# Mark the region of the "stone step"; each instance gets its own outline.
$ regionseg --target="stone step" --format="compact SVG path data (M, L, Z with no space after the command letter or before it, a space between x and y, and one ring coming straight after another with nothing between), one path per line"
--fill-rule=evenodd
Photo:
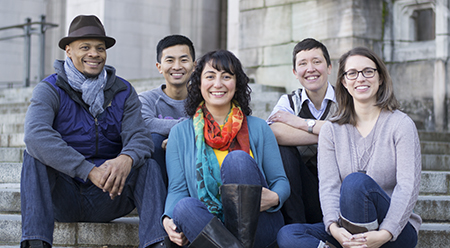
M450 154L450 142L446 142L428 141L421 141L421 150L422 154L441 154L445 155L446 154Z
M23 122L21 123L16 123L0 124L0 134L4 134L19 133L24 133L24 124Z
M446 195L450 196L450 171L422 171L421 175L420 194L423 195Z
M130 247L135 247L139 245L138 228L138 217L124 217L115 220L110 223L66 223L56 222L54 230L54 244L57 246L73 246L77 247L88 246L88 247L99 246ZM0 244L11 245L17 245L20 243L21 233L21 216L18 214L0 214Z
M440 196L428 196L420 195L414 209L414 212L421 216L424 222L450 222L450 195Z
M0 114L20 113L26 113L27 110L30 103L31 102L9 102L11 103L5 102L7 103L0 103Z
M431 141L446 142L450 142L450 132L429 132L420 130L419 133L419 137L421 141Z
M24 147L19 147L21 148L15 147L0 147L0 162L22 162L23 160L23 153L25 149Z
M11 133L9 134L0 134L0 147L24 147L25 145L24 140L23 142L24 137L24 133Z
M426 154L422 154L422 170L443 171L450 171L450 155L446 155Z
M450 223L423 223L420 228L419 233L419 238L417 248L443 248L450 247Z
M3 183L20 183L21 171L22 167L22 163L5 162L1 162L0 165L0 185Z
M12 113L0 114L0 124L20 124L24 123L26 113L25 112L23 113Z
M27 102L31 99L32 93L34 86L32 87L22 88L18 88L6 89L0 90L0 103L14 103Z

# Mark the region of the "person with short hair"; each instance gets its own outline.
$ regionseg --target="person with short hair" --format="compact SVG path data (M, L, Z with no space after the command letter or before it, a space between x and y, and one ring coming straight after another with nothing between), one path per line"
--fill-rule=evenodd
M106 65L107 49L113 46L117 40L107 36L103 25L97 17L92 15L79 15L71 22L68 35L60 40L59 47L65 51L66 59L53 62L56 73L47 77L34 88L31 103L25 117L25 138L26 150L24 154L21 181L22 234L21 247L51 247L53 240L54 221L67 222L108 222L128 214L136 208L139 215L139 233L140 247L160 247L168 242L167 235L160 224L160 217L163 212L166 191L158 164L151 158L153 147L149 131L145 127L141 114L141 104L135 91L130 83L116 75L114 67Z
M343 247L391 247L414 248L418 240L418 233L422 220L413 210L418 198L421 173L421 153L419 137L413 120L398 109L399 105L393 91L393 84L385 64L372 50L364 47L357 47L342 55L339 61L338 77L336 83L336 97L339 105L339 109L336 116L322 126L319 142L318 166L320 199L324 217L323 222L314 224L293 224L283 227L278 234L278 243L280 248L297 247L300 242L304 248Z
M150 130L155 147L153 158L157 161L161 168L164 182L167 188L167 178L165 158L167 139L170 131L173 126L187 118L184 108L185 99L187 96L187 84L194 69L195 63L195 52L193 44L191 40L185 36L181 35L169 35L160 40L157 45L157 60L156 67L165 79L165 84L161 84L158 88L140 93L139 98L142 103L142 113L146 126Z
M303 87L281 97L267 120L277 139L285 170L289 180L291 189L291 194L281 209L286 224L295 223L316 223L322 220L318 189L317 164L317 143L322 124L335 113L337 106L333 87L328 81L328 76L331 72L332 65L328 51L324 44L312 38L307 38L296 44L293 50L293 73Z

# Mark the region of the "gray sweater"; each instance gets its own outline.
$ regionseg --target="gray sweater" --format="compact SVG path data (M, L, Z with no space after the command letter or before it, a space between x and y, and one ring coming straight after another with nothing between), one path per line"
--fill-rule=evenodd
M337 221L340 213L339 209L340 187L343 180L346 176L361 169L367 172L391 198L391 203L387 214L378 229L385 229L393 235L392 241L395 241L409 220L417 232L422 222L418 215L412 212L418 197L421 173L421 154L419 137L414 123L407 115L397 110L393 112L383 110L371 132L364 139L353 125L348 124L342 125L335 123L328 122L322 126L319 138L318 168L319 176L319 191L324 223L327 231L332 223Z
M186 115L184 106L185 100L175 100L171 98L164 93L162 89L165 88L165 84L162 84L161 86L152 90L140 93L139 98L142 103L142 115L144 119L146 126L150 131L152 133L156 133L160 134L164 136L168 136L171 128L178 123L186 119L187 115Z

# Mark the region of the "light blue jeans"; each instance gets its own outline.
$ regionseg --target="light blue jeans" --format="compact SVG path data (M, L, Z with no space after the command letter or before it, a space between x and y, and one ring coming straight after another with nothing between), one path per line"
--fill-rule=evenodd
M372 178L363 173L352 173L345 178L342 184L341 189L340 207L341 215L346 219L354 223L369 223L378 222L378 226L382 222L386 215L390 204L390 198ZM338 247L342 247L334 238L325 231L325 227L323 223L315 224L293 224L283 227L278 234L278 244L280 248L298 247L300 243L305 248L314 248L318 247L320 241L327 241ZM398 237L395 242L387 242L381 248L395 248L400 247L404 248L415 247L417 243L417 232L411 224L407 224Z
M21 180L22 237L21 241L35 239L42 240L52 245L53 240L54 220L61 222L107 222L126 215L136 207L139 214L139 231L140 247L145 247L156 242L162 241L167 234L160 223L160 218L163 212L166 190L163 184L159 167L153 159L149 159L140 168L132 169L127 179L126 184L121 195L111 200L108 192L104 192L89 181L84 183L59 172L54 169L43 164L31 156L25 151Z
M259 185L268 188L266 181L253 158L245 152L238 150L229 153L225 158L221 167L221 176L223 184L242 184ZM173 213L173 219L179 230L185 234L189 241L193 241L214 216L208 210L202 202L196 198L189 197L179 201L175 207ZM280 211L270 213L266 211L260 213L254 247L273 247L276 243L276 236L279 230L284 224L283 216Z

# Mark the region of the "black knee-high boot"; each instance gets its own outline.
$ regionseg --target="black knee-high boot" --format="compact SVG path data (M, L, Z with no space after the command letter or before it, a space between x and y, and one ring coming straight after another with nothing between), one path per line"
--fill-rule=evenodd
M262 186L255 185L233 184L223 184L221 187L221 192L225 225L230 232L242 243L245 248L253 248L259 216L260 210Z
M205 247L212 248L244 248L240 242L222 223L218 218L214 217L203 229L201 232L189 246L189 248L207 248Z

